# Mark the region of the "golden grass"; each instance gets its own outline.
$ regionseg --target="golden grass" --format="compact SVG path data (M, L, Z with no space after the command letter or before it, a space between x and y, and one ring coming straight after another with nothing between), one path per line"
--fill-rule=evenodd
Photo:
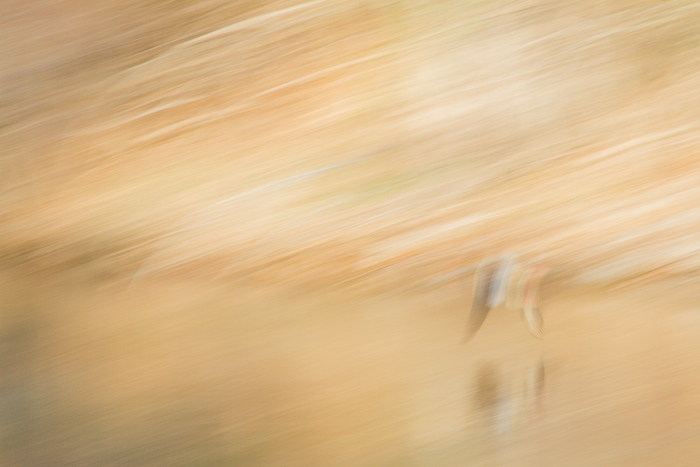
M652 246L675 237L685 273L699 266L693 235L683 235L698 221L694 208L700 160L696 155L700 34L696 27L700 6L690 1L650 2L425 2L335 1L226 3L214 0L205 2L122 2L102 8L77 1L33 6L5 5L6 43L0 145L4 177L0 242L5 257L59 265L87 249L138 279L186 269L206 277L249 277L286 282L304 280L350 281L380 277L388 268L404 271L402 281L424 281L488 255L511 249L552 262L564 276L596 281L615 257L636 258L619 268L618 277L640 274L665 262L666 250Z

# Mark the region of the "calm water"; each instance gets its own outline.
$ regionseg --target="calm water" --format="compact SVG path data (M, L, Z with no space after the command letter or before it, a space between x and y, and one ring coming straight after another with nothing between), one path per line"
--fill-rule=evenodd
M665 284L634 291L585 290L548 285L544 290L545 340L531 338L517 313L495 310L473 342L462 344L471 284L420 292L279 289L178 280L137 284L131 288L80 272L30 277L7 270L2 276L0 407L2 465L107 466L112 465L389 466L538 465L694 465L700 454L700 302L691 289Z

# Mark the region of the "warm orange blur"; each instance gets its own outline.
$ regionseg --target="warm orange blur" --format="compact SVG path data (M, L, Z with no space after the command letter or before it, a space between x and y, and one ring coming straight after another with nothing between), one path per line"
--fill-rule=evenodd
M695 465L700 456L700 324L697 298L700 182L700 1L611 1L324 0L298 1L150 0L4 0L0 10L0 466L261 466ZM518 260L486 270L477 266L510 255ZM468 343L463 343L468 322L474 324Z

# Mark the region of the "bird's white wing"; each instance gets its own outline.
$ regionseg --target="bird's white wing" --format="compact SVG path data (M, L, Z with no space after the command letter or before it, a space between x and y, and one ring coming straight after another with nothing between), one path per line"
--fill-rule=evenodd
M508 288L509 279L515 265L516 259L514 255L508 255L499 261L496 266L495 272L490 284L487 305L491 308L496 308L505 302Z

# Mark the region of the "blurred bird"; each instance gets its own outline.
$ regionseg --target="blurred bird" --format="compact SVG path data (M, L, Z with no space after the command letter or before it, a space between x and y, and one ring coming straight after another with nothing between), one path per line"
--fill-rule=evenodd
M497 264L493 260L486 259L480 264L475 273L472 306L469 315L465 340L468 341L472 339L483 323L490 309L489 304L489 295L491 288L491 282L496 269Z
M489 309L498 307L500 305L505 301L508 290L509 278L515 264L516 259L515 255L505 255L498 262L496 268L492 277L489 289L489 294L487 302Z
M538 339L543 339L543 321L539 306L539 291L540 283L551 267L545 265L525 266L518 264L514 255L507 255L497 259L484 259L477 269L474 280L474 290L472 304L468 320L465 341L470 341L482 326L489 311L499 306L505 302L508 308L520 310L523 319L530 333Z
M541 281L550 269L550 267L545 265L542 265L532 268L526 285L524 297L522 302L521 313L528 329L537 339L543 339L543 319L539 307L539 290Z

